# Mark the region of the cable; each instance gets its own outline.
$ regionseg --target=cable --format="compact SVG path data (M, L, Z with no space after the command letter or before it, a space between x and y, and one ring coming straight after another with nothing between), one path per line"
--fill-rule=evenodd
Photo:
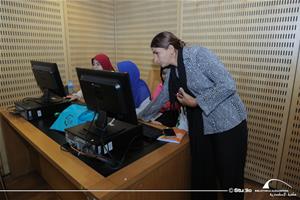
M55 100L54 100L50 98L49 101L50 102L43 102L43 96L39 97L26 97L22 99L22 103L29 102L27 101L32 102L34 102L38 104L42 105L46 103L48 104L49 103L59 103L65 100L63 99L65 98L58 98Z
M129 150L131 145L139 136L140 135L136 135L136 136L132 138L132 139L129 143L126 150L125 151L122 158L121 157L120 165L123 163Z
M127 147L125 151L124 152L123 156L121 157L120 161L116 161L111 154L110 153L107 149L106 150L112 158L114 160L115 160L114 162L117 162L117 166L113 166L110 168L115 169L121 168L120 167L123 163L129 150L131 145L139 136L140 135L136 135L136 136L132 138L130 142L129 142ZM105 145L102 146L105 148L106 148Z
M19 114L23 111L25 110L23 109L19 109L18 111L14 105L13 105L11 106L6 107L6 109L9 113L17 115L18 114Z
M78 149L72 145L71 145L67 143L63 145L66 145L72 150L76 152L78 157L82 155L83 156L84 156L96 159L101 161L110 165L113 164L110 160L102 156L88 153L82 151ZM71 153L71 151L66 148L62 145L61 144L60 149L63 151Z
M60 145L60 150L67 152L69 152L69 153L71 152L62 145ZM67 144L69 145L68 142ZM64 145L66 145L65 143Z
M115 118L114 118L107 124L110 126L114 126L114 124L113 124L115 120Z
M21 100L23 103L27 101L34 101L40 99L37 97L26 97Z
M103 162L111 165L113 163L108 159L107 159L104 157L99 155L91 154L81 151L71 145L70 144L70 148L79 154L76 155L79 156L81 155L97 159Z

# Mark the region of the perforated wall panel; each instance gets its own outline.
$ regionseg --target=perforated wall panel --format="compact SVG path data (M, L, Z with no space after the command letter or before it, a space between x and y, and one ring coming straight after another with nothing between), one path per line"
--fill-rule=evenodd
M114 40L115 26L114 5L114 1L108 0L86 1L88 0L67 0L65 3L66 28L68 47L69 52L68 53L70 78L78 84L76 71L75 68L80 67L91 68L91 60L97 53L105 53L110 59L113 65L115 64L115 44Z
M38 60L57 63L62 79L65 80L66 78L65 40L63 25L62 1L46 1L28 0L24 1L14 0L1 0L1 11L0 15L1 19L0 30L1 40L0 49L1 53L0 62L0 107L6 107L12 105L14 101L30 96L36 96L41 94L37 86L31 69L30 60Z
M147 81L149 69L152 67L159 67L157 66L153 66L152 57L152 52L150 48L150 43L155 34L165 30L171 31L177 34L178 30L177 24L178 16L178 11L177 7L180 1L160 1L156 0L152 1L122 0L116 0L115 8L116 10L116 47L117 61L130 60L137 64L141 72L141 77Z
M182 32L182 36L184 40L202 45L214 50L223 61L237 82L238 91L247 107L248 113L249 142L245 176L250 179L263 183L267 180L278 176L286 130L296 66L298 47L299 49L299 40L296 36L297 31L299 32L299 1L291 0L279 0L275 1L183 1Z
M300 193L300 64L299 59L300 55L298 55L298 61L297 66L295 83L293 91L293 95L291 107L291 110L288 121L288 126L286 134L284 148L280 170L280 174L279 178L289 184L293 187L292 189L299 197ZM298 32L296 40L298 41L300 40L299 27L298 28ZM283 188L291 189L282 184L279 186Z

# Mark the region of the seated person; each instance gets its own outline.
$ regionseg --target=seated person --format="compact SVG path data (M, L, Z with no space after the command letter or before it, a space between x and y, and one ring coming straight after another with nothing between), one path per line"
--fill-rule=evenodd
M160 93L162 90L164 82L166 77L167 71L168 68L166 67L164 68L160 67L160 75L161 81L157 86L152 94L152 101L154 101Z
M104 54L98 54L93 58L91 59L91 63L93 67L93 69L98 70L104 70L111 71L115 71L114 67L112 65L108 56Z
M156 124L161 124L170 127L175 127L177 124L180 111L180 106L179 102L176 101L172 107L170 101L169 101L160 109L160 113L159 114L152 122ZM157 86L152 95L152 101L156 101L155 100L160 93L163 87L164 82L166 77L167 71L168 73L168 68L162 68L161 66L160 71L160 75L161 81Z
M100 53L102 54L98 54L93 58L91 60L92 68L96 70L100 70L115 71L114 67L112 65L108 56L104 54ZM67 97L72 99L70 100L78 100L83 98L83 95L81 90L79 90L79 91L71 95L67 96Z
M133 94L133 98L135 103L135 107L138 108L141 104L142 102L148 98L150 98L150 91L147 85L144 80L140 79L140 72L136 64L131 61L124 61L117 63L118 72L125 72L129 74L132 92Z

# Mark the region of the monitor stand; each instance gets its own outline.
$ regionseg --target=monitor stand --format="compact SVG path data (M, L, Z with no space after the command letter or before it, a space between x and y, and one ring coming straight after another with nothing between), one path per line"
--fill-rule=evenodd
M48 89L44 89L43 91L43 95L39 98L34 99L35 102L41 105L46 105L58 103L64 101L64 98L62 97L57 96L51 93Z
M105 133L107 130L107 125L108 127L107 120L107 115L105 111L100 111L98 112L97 113L97 120L96 118L94 125L93 123L94 128L100 129L99 130L99 132Z

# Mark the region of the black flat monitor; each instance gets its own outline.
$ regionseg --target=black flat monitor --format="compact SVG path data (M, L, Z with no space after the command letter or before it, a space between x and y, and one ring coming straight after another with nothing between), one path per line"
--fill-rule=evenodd
M80 68L76 68L78 77L85 102L88 108L95 111L99 114L98 118L95 123L96 126L104 131L107 124L107 116L135 125L139 124L138 123L137 118L135 110L135 106L132 94L129 77L128 73L114 72L107 71L101 70L96 70Z
M40 98L41 102L41 103L45 104L53 102L61 101L61 98L57 98L66 96L66 94L64 88L58 68L56 63L43 62L39 61L29 61L31 62L32 70L38 86L39 86L43 93L42 97Z

